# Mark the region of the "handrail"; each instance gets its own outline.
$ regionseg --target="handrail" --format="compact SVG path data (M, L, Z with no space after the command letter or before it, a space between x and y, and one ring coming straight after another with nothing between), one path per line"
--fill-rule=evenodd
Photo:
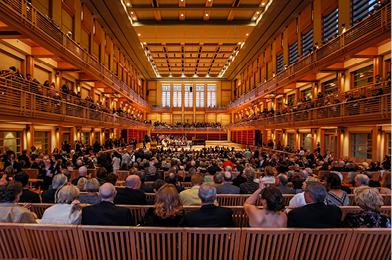
M105 124L133 126L147 128L146 124L126 117L123 117L101 111L96 110L56 98L36 93L33 90L39 86L32 84L30 86L19 82L1 78L0 81L0 108L0 114L11 116L23 116L31 118L45 118L45 120L68 121L75 123L85 124L88 121L100 125Z
M131 88L122 81L107 68L102 64L101 64L90 54L85 50L80 47L80 45L70 38L64 33L61 30L51 19L43 14L25 0L8 0L6 1L2 0L0 3L1 9L5 10L11 10L11 12L17 15L23 23L24 26L31 27L35 33L41 32L50 37L60 45L61 45L62 51L67 51L67 55L63 55L70 58L71 63L77 60L83 64L82 68L90 68L94 69L93 75L99 74L100 78L104 80L117 91L144 107L150 109L149 103L139 95Z
M391 4L389 3L378 10L366 19L353 26L344 33L340 35L323 45L312 53L302 57L295 63L288 66L286 70L284 70L268 81L256 85L256 87L230 103L227 108L231 109L246 102L256 100L261 97L274 91L279 87L283 87L277 83L279 83L286 79L294 79L294 75L299 74L299 72L306 69L310 66L315 66L315 64L322 64L323 60L334 55L339 55L343 48L349 48L350 44L367 35L378 33L377 29L385 29L381 31L385 33L391 24L390 13ZM383 16L389 17L384 21Z

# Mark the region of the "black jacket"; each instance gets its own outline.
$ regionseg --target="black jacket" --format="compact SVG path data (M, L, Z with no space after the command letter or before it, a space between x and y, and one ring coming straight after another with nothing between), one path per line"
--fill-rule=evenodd
M184 216L181 226L192 227L234 227L234 223L232 217L232 210L227 208L219 207L212 204L204 205L199 209L188 213Z
M143 205L147 204L146 199L145 193L143 191L139 190L132 189L125 187L127 188L121 188L117 189L117 194L113 203L123 205L121 204L130 205Z
M127 226L134 225L132 216L128 208L119 207L110 202L104 201L99 203L91 206L84 207L82 211L82 224L87 225L97 225L118 226Z
M341 223L341 219L342 213L339 207L331 205L326 205L323 203L314 203L299 207L294 209L289 212L288 217L288 227L313 228L335 228L340 227Z
M40 203L41 201L39 194L35 193L36 192L31 191L28 189L23 189L22 193L19 199L19 202L24 203Z

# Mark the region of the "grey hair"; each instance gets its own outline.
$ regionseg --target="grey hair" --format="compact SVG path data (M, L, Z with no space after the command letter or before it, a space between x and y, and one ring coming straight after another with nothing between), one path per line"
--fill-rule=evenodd
M206 184L202 184L199 189L198 195L202 202L203 203L214 203L214 202L216 198L216 189L213 185L205 183Z
M361 185L367 186L369 183L369 177L367 175L363 174L357 174L355 177L355 182L360 184Z
M316 202L324 202L324 201L326 197L327 193L326 189L324 185L318 182L309 182L308 184L307 182L306 192L309 192L315 203Z
M72 185L66 185L59 189L56 199L56 203L62 203L71 204L72 202L73 201L79 197L80 192L78 188Z
M99 181L95 178L91 178L93 179L88 179L86 183L85 182L84 190L88 192L97 192L99 189L99 185L100 187Z
M58 174L54 176L52 182L52 189L57 189L61 187L66 184L68 180L67 177L63 174Z

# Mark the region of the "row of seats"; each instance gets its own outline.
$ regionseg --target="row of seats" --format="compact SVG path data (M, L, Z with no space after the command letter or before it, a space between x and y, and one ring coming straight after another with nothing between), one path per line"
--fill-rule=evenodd
M243 206L229 206L225 208L230 208L233 212L232 216L235 224L238 227L249 227L249 222L248 215L246 214ZM142 219L149 208L153 207L153 205L120 205L121 207L125 207L129 209L133 218L134 223L141 223ZM44 211L49 207L54 204L31 204L30 210L36 214L38 218L42 218ZM362 211L361 207L355 206L343 206L339 208L342 210L342 221L348 213L358 213ZM383 206L381 209L381 214L391 217L391 206ZM184 207L184 211L189 211L194 210L199 208L199 206L188 206Z
M0 228L0 259L109 259L166 260L187 259L202 260L209 259L214 260L223 259L227 260L258 259L356 259L373 259L382 260L391 259L391 252L390 248L391 238L390 229L292 229L282 228L278 229L246 228L198 228L136 227L119 227L67 225L9 224L1 223Z

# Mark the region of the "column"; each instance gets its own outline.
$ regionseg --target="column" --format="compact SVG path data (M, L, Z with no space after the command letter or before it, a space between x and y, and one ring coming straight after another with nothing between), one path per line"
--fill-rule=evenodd
M339 33L340 35L343 31L343 29L347 30L350 26L351 22L351 10L350 5L351 1L343 0L338 0L339 18Z
M318 46L320 46L322 41L322 22L321 5L321 1L323 0L314 0L313 3L313 40L314 44L318 44Z

